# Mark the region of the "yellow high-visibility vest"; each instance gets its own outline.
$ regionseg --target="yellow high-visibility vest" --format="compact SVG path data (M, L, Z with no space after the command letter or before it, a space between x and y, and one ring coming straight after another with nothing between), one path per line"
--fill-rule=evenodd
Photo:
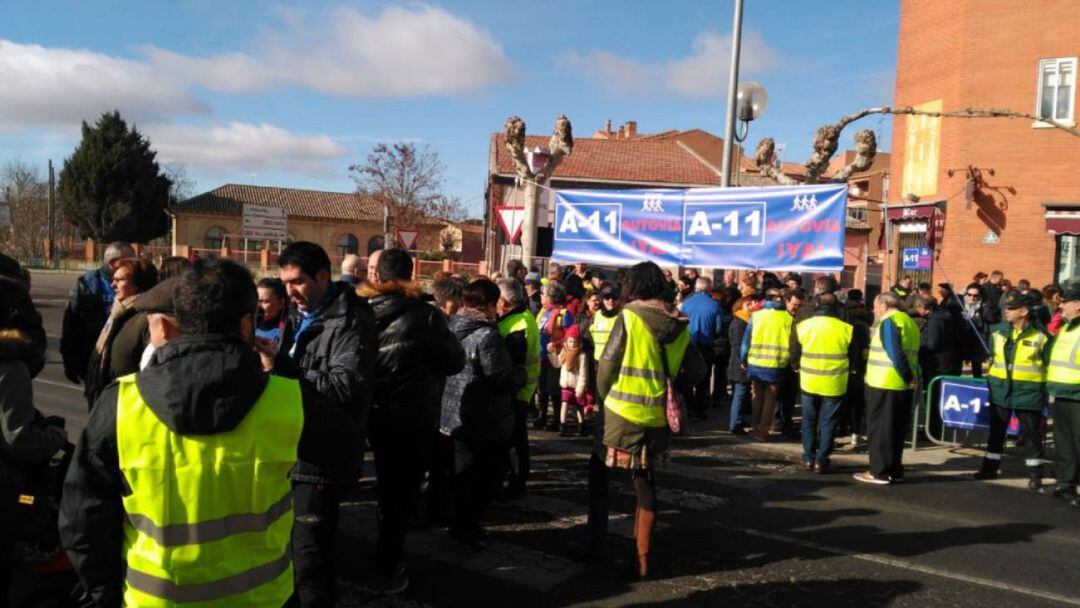
M498 325L500 336L504 338L510 334L519 331L524 331L526 336L526 359L525 359L527 379L525 386L514 396L516 400L530 402L537 387L541 365L539 328L535 317L527 310L511 315L499 321Z
M609 336L617 318L617 314L609 317L605 315L601 311L597 311L593 316L589 331L594 345L593 356L594 360L599 360L608 341Z
M1069 330L1069 323L1065 322L1054 340L1051 353L1047 376L1047 383L1076 386L1080 384L1080 324Z
M905 312L894 309L885 314L879 323L873 327L865 380L868 387L890 390L906 390L908 385L896 369L882 343L881 336L881 323L890 318L900 331L903 352L913 373L917 373L918 369L917 359L920 342L920 334L918 326Z
M810 394L832 397L842 396L846 393L848 377L850 372L848 351L851 343L853 328L850 324L833 317L825 316L815 316L803 321L795 327L801 347L800 366L800 386L803 391Z
M116 429L120 469L132 492L121 500L127 516L124 525L123 555L126 565L123 597L125 606L168 607L190 603L201 607L282 606L294 592L293 570L289 546L293 522L291 472L297 460L297 448L303 424L301 392L298 381L271 376L261 396L234 430L210 435L181 435L169 429L143 400L133 374L119 379Z
M1048 337L1040 331L1031 331L1035 328L1030 325L1022 332L1010 329L1015 346L1013 361L1008 361L1005 354L1006 337L997 331L992 334L992 360L988 373L990 377L1006 380L1011 378L1012 382L1041 383L1046 382L1047 372L1043 357L1043 350L1047 344Z
M747 357L747 363L752 366L778 369L787 367L790 362L790 342L793 323L793 318L786 310L768 309L763 309L753 313L751 317L751 341Z
M626 333L626 346L616 382L611 388L604 402L606 408L611 412L637 424L649 427L663 427L668 425L666 413L667 397L663 362L659 343L652 335L648 327L639 316L625 308L621 313ZM670 373L674 376L678 375L690 338L689 328L684 328L677 338L665 346Z

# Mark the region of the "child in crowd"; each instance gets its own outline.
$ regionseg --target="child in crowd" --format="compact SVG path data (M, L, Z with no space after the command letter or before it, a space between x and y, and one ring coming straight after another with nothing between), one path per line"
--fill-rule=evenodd
M589 358L582 346L580 327L575 325L566 329L563 343L561 349L549 349L549 359L553 368L559 368L559 385L561 389L560 435L569 437L570 433L567 423L568 414L572 412L577 421L577 434L583 437L585 433L584 416L586 407L591 406L591 401L588 396Z

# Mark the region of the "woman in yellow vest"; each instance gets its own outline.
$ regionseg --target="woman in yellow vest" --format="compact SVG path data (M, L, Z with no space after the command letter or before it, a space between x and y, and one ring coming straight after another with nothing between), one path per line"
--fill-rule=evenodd
M652 471L665 461L670 433L666 415L667 396L666 378L676 379L680 387L692 386L705 375L704 364L694 349L687 349L690 339L687 319L665 300L666 283L660 268L652 262L643 262L632 267L628 273L624 290L625 305L610 334L607 345L600 360L597 382L599 395L605 407L604 434L605 458L607 467L629 471L633 480L637 503L634 528L636 541L635 573L639 578L648 576L648 557L657 511Z
M1047 380L1048 391L1054 398L1053 410L1055 447L1057 464L1056 484L1043 489L1041 493L1057 498L1067 498L1071 506L1080 508L1080 500L1075 491L1080 478L1080 407L1080 285L1068 287L1063 293L1061 299L1062 324L1051 348Z
M1011 416L1014 412L1019 420L1030 490L1037 491L1041 488L1043 472L1042 462L1043 450L1042 428L1044 421L1042 411L1047 401L1046 383L1047 361L1049 357L1051 336L1030 312L1037 302L1033 297L1014 290L1007 293L1002 300L1004 322L994 326L990 333L991 362L988 374L988 383L992 407L987 448L980 470L975 474L975 479L991 479L997 476L1002 458L1005 436Z

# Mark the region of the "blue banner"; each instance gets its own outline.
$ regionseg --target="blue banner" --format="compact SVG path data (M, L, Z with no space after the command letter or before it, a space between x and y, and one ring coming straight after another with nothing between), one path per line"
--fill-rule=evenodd
M929 247L913 247L903 248L902 253L902 270L929 270L932 266L932 253Z
M835 272L843 269L847 191L845 184L823 184L806 186L720 189L714 188L655 190L556 190L553 260L622 266L650 260L658 264L739 269L757 269Z
M940 383L939 411L945 427L970 430L977 429L988 430L991 411L988 386L985 379L961 378L941 378Z

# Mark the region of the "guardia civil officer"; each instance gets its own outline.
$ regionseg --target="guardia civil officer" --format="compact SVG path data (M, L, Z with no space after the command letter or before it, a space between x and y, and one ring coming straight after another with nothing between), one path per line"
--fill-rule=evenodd
M1080 285L1067 287L1063 294L1061 309L1064 321L1052 344L1047 374L1047 388L1054 401L1052 413L1054 420L1054 435L1057 461L1056 484L1039 490L1044 494L1057 498L1067 498L1071 506L1080 507L1080 499L1075 492L1080 476L1080 387Z
M987 448L980 470L974 474L976 479L992 479L998 475L1007 427L1014 412L1019 420L1024 455L1028 473L1030 490L1037 491L1041 486L1043 473L1042 460L1043 452L1042 427L1044 420L1042 410L1047 400L1046 374L1051 336L1033 316L1031 310L1037 302L1034 298L1013 289L1002 298L1004 321L991 328L991 364L987 375L992 408Z
M229 260L200 261L182 275L172 294L149 290L144 297L162 300L152 305L151 331L166 323L169 341L154 353L149 367L109 385L98 399L80 439L65 480L60 513L60 536L75 570L96 607L185 605L284 606L294 589L290 539L294 521L290 473L299 459L330 469L341 466L356 439L350 419L340 409L323 405L320 397L294 381L264 373L271 362L261 358L252 347L257 302L256 285L247 269Z

